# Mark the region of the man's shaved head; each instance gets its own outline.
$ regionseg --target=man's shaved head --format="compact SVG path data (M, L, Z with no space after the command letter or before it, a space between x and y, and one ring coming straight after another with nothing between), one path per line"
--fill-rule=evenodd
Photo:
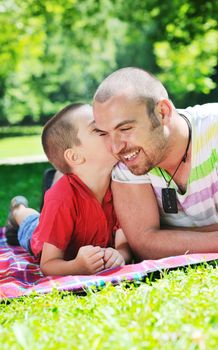
M131 67L127 67L116 71L103 80L96 92L94 97L94 101L101 103L105 102L113 96L117 96L123 94L140 102L146 102L152 99L155 104L161 99L168 98L168 94L166 90L160 81L154 76L150 73L138 68Z
M168 99L168 94L166 90L160 81L154 76L150 73L142 69L138 68L130 67L126 67L128 68L123 68L114 72L103 80L103 81L98 88L94 96L94 104L98 103L102 104L106 102L111 98L118 96L124 96L128 99L140 104L144 104L147 110L148 115L151 121L153 128L157 128L160 124L158 119L155 113L155 107L158 102L163 99Z

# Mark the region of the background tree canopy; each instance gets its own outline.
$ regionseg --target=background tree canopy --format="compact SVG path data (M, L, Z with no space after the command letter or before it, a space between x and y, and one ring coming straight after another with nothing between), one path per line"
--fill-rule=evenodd
M179 107L217 100L216 86L218 74L218 1L188 0L77 0L0 0L0 125L31 121L42 123L66 103L78 100L91 100L95 90L101 80L112 71L125 66L137 66L149 70L158 76L167 87L175 104Z

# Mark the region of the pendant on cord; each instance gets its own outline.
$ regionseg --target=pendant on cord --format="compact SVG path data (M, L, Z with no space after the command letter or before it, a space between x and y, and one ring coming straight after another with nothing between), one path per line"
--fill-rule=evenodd
M161 168L159 168L160 171L167 185L167 188L162 188L162 202L163 208L165 213L171 213L175 214L178 213L177 201L176 194L176 190L173 188L169 188L170 184L182 163L183 162L185 163L187 159L188 152L191 140L192 132L192 127L190 122L187 117L181 114L179 115L186 121L188 128L189 135L188 136L188 140L185 152L182 158L179 163L170 179L171 180L167 180Z
M165 213L174 213L174 214L178 213L177 200L176 196L176 192L174 188L162 188L162 200L163 208Z

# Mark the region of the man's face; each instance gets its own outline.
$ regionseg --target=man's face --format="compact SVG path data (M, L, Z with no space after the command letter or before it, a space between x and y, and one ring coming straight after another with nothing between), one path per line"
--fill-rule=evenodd
M81 149L82 153L85 157L87 162L91 164L98 164L104 167L113 167L117 163L117 159L110 153L105 144L102 138L96 130L96 126L93 115L91 109L86 109L88 110L82 111L82 117L78 120L78 137L81 143L79 147Z
M153 118L154 122L149 118L146 106L142 103L138 103L132 99L128 99L125 95L120 96L115 96L103 103L94 102L94 115L99 134L103 137L108 148L114 156L126 165L133 174L140 175L145 174L154 167L160 164L166 157L167 141L168 137L165 129L161 123L161 116L154 112Z

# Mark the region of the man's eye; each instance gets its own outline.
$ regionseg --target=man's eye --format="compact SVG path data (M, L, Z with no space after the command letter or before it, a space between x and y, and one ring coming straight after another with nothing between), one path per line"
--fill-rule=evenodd
M106 134L106 133L96 128L95 129L94 128L92 132L96 133L100 136L105 136Z
M122 128L119 130L123 131L127 131L132 129L132 127L124 127L126 128Z

